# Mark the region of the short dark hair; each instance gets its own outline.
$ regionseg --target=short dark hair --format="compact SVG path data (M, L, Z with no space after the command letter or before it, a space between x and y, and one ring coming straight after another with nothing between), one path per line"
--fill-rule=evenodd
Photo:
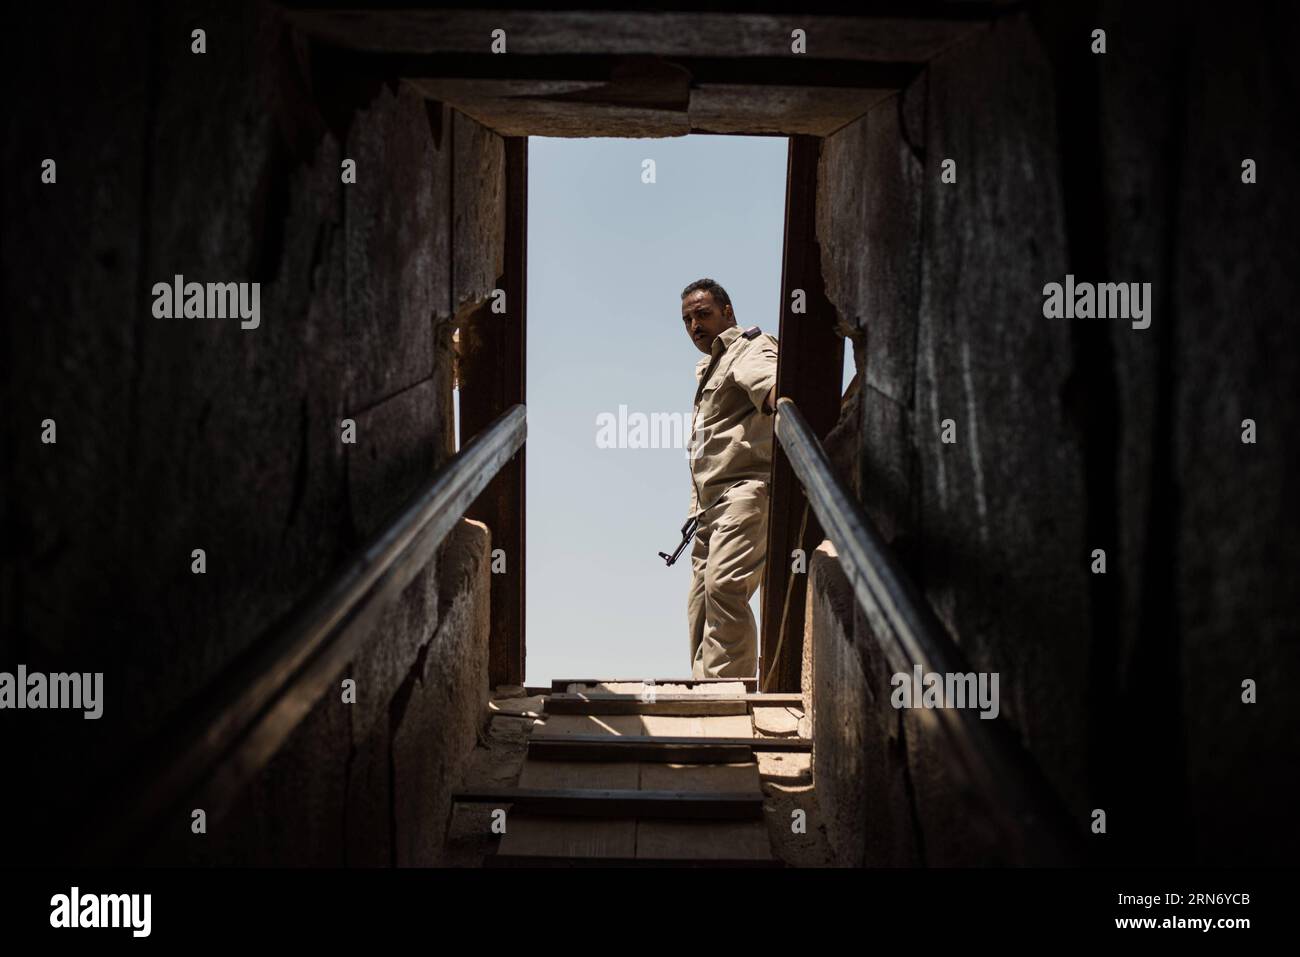
M682 291L681 298L685 298L691 293L698 290L703 290L711 294L716 304L721 308L731 305L731 300L724 288L712 278L702 278L691 283Z

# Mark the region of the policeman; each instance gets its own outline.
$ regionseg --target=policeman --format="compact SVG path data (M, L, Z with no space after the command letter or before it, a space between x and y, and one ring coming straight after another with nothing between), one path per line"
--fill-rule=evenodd
M759 583L767 546L768 484L771 470L778 340L755 326L743 331L737 324L729 296L717 282L706 277L688 285L682 294L682 317L686 333L705 356L696 366L697 390L695 396L690 449L691 490L689 519L699 519L692 552L692 580L688 597L688 621L693 677L754 677L757 670L757 627L749 603Z

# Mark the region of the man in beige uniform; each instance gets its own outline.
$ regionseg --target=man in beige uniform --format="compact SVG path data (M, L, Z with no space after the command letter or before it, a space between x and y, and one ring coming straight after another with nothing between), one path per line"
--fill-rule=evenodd
M705 356L696 366L697 389L693 412L690 465L692 482L689 517L699 518L691 556L693 572L688 599L688 611L692 677L754 677L757 671L757 627L749 603L759 583L766 553L768 490L771 469L778 340L754 327L743 331L737 324L727 292L710 278L690 284L682 294L682 317L687 334Z

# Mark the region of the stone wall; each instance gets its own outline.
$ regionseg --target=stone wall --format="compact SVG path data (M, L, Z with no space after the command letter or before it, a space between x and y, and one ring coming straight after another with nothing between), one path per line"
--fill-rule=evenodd
M1296 78L1292 26L1261 10L1225 20L1205 7L1163 11L1106 3L1091 14L1036 7L1004 18L932 61L914 83L823 143L818 226L828 297L862 343L860 401L845 412L856 417L858 475L864 507L894 547L974 669L1000 672L1001 711L1077 823L1086 856L1104 862L1279 863L1297 850L1278 777L1298 763L1282 678L1300 664L1293 579L1298 564L1295 468L1285 443L1300 425L1295 394L1300 335L1288 308L1297 200L1283 173L1295 168L1300 136L1284 118ZM993 863L1000 849L976 829L935 742L888 706L889 676L865 621L830 623L826 568L810 577L810 639L829 660L813 666L819 796L842 833L840 857L852 863ZM1146 330L1120 319L1046 319L1042 287L1069 272L1081 280L1153 283L1152 323ZM823 744L862 742L862 767ZM1273 694L1244 705L1241 681L1250 678ZM1107 28L1108 52L1091 54L1091 30ZM1089 832L1094 807L1108 812L1105 837ZM1242 184L1241 161L1257 161L1259 183ZM1257 420L1258 442L1242 444L1242 419ZM1106 550L1106 574L1090 572L1096 548ZM956 182L941 182L943 160L956 160ZM940 441L951 418L956 442Z
M213 683L370 536L451 455L451 323L457 306L483 292L472 276L455 283L451 250L462 232L483 248L501 248L501 176L501 138L390 79L356 76L293 30L270 3L188 3L93 9L42 4L15 12L11 99L4 142L3 245L4 330L3 583L0 670L104 671L105 714L98 722L50 712L6 715L32 787L19 804L48 814L27 832L74 821L66 848L24 848L46 860L79 854L82 829L100 834L115 817L98 799L108 782L121 782ZM429 863L442 840L433 824L486 693L486 611L477 605L488 533L465 526L387 611L347 675L359 683L355 706L331 692L318 703L230 827L270 828L248 843L211 833L211 858L362 864ZM237 318L157 318L152 288L178 274L187 281L260 283L260 325L244 330ZM40 182L44 158L56 160L56 183ZM57 444L40 442L45 419L56 422ZM192 573L192 550L205 550L206 573ZM191 52L195 29L206 30L206 53ZM356 160L356 182L341 182L345 159ZM341 441L346 419L355 422L355 445Z

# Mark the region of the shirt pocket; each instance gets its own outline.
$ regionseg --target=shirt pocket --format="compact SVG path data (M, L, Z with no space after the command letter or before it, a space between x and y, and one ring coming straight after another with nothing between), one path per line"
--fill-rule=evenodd
M694 415L695 426L700 426L716 419L718 411L717 395L722 382L716 379L700 392Z
M715 368L710 375L709 379L705 383L704 387L701 391L701 397L715 393L723 384L727 377L727 370L719 368Z

